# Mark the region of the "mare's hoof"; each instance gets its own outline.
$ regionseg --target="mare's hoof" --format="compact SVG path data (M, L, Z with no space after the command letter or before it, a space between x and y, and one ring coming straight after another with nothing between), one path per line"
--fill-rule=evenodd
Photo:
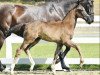
M69 70L63 69L65 72L72 72L69 68Z
M62 67L63 70L64 68L64 71L71 72L70 68L66 67Z
M1 65L0 71L2 72L5 68L2 66Z
M4 69L0 69L1 73Z
M56 75L56 71L52 71L53 73L51 74Z

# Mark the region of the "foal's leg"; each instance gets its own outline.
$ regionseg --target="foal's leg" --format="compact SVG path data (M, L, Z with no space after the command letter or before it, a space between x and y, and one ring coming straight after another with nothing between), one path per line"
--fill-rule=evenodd
M11 66L11 74L15 73L13 72L15 65L18 61L18 58L22 51L23 49L24 51L27 47L31 42L32 41L25 41L24 39L24 41L19 49L16 50L16 52L13 63Z
M40 38L37 38L36 40L29 45L28 44L28 49L24 50L25 52L28 56L31 63L30 71L32 71L34 67L35 63L32 57L30 52L30 48L37 44L40 40Z
M82 68L83 63L84 61L82 55L82 54L79 47L74 43L70 40L69 40L64 44L67 46L75 48L78 52L80 57L80 67Z
M61 50L63 45L61 44L57 44L57 46L54 56L53 62L51 66L51 68L54 74L55 74L55 67L56 61L59 55L60 51Z
M22 50L20 48L16 50L16 52L13 63L11 65L11 74L15 73L13 72L15 65L16 63L17 65L18 60L18 56L19 56Z
M29 59L31 63L30 71L32 71L34 67L35 63L32 57L29 49L28 49L25 51L28 56Z

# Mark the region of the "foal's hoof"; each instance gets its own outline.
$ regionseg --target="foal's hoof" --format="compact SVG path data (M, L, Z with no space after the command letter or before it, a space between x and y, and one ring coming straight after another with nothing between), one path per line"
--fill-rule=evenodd
M10 75L14 75L14 71L11 71Z
M53 73L51 74L56 75L56 71L54 70L52 70Z
M82 69L84 61L83 59L81 60L80 61L80 68Z
M8 73L10 73L10 69L7 69L3 70L3 72Z
M69 68L69 70L63 69L65 72L72 72Z
M80 67L82 70L83 64L83 63L80 63Z
M80 68L82 69L83 68L83 64L80 64Z
M28 70L31 72L34 70L32 69Z
M56 75L56 73L55 66L53 65L51 65L51 69L53 73L51 74Z

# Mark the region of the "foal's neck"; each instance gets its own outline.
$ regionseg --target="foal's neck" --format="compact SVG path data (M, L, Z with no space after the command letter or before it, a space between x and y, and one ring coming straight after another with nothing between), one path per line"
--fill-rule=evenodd
M63 20L64 27L65 26L67 26L68 28L68 26L72 28L75 28L76 20L76 13L74 8L73 10L71 10Z

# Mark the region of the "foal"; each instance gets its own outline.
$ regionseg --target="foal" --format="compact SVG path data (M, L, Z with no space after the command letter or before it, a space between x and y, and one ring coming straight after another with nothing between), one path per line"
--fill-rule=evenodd
M80 63L81 67L83 63L83 58L81 53L79 47L71 41L72 36L73 38L74 30L76 23L77 18L81 18L89 22L90 21L91 21L90 17L89 17L84 8L84 7L79 4L79 5L75 7L75 8L70 11L69 12L63 20L63 21L54 22L54 21L47 22L37 21L32 22L24 24L23 23L24 32L23 34L24 40L20 48L18 49L17 49L15 57L14 62L11 67L11 72L13 75L13 70L18 60L18 56L20 55L22 50L24 50L29 57L30 60L32 64L31 69L33 69L35 63L34 62L31 56L29 49L33 46L37 44L41 39L51 42L53 42L57 43L57 48L54 56L54 60L52 65L51 67L53 72L55 73L55 71L54 67L56 63L56 59L58 58L58 55L63 45L65 45L67 47L71 47L75 48L78 52L80 56Z

